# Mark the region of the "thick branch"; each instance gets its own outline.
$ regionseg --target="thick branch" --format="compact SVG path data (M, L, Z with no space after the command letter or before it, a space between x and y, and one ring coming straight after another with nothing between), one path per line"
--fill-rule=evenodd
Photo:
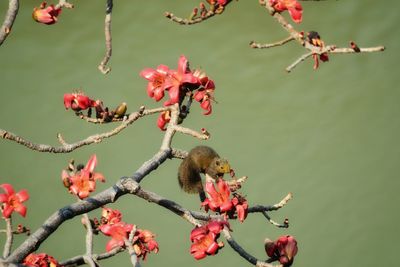
M16 18L19 8L19 0L9 0L9 6L3 23L0 29L0 44L1 46L10 33L14 22Z

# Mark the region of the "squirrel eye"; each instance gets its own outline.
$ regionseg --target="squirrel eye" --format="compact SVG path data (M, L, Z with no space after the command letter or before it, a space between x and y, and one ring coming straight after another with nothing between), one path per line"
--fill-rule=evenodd
M219 166L220 164L220 162L218 161L216 161L216 165Z

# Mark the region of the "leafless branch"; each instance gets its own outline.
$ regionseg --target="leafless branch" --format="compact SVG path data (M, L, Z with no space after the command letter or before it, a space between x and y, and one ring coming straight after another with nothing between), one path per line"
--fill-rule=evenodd
M274 43L263 44L254 42L255 41L251 41L249 45L253 48L260 48L258 49L271 48L277 46L281 46L295 39L291 36L288 37L282 40L278 41Z
M169 109L169 107L163 108L151 109L147 110L143 107L141 107L138 112L131 113L125 121L122 121L120 125L110 131L99 134L92 135L80 141L70 144L66 143L62 136L58 133L58 140L62 145L57 147L45 144L37 144L23 138L11 132L1 129L0 130L0 137L4 139L10 140L23 145L33 150L41 152L60 153L68 153L74 150L83 146L101 142L102 140L113 136L119 133L141 117L152 114L161 112Z
M98 68L103 74L107 74L111 71L111 67L107 67L107 63L108 63L111 57L112 53L112 45L111 24L111 18L113 6L113 0L107 0L106 5L105 26L105 42L106 50L105 55L103 59L99 65Z
M10 33L14 22L16 18L19 8L19 0L9 0L9 6L3 23L0 29L0 47Z
M315 46L306 38L304 38L304 33L297 32L294 28L280 13L276 12L272 6L270 6L269 2L265 0L259 0L260 5L266 8L273 18L286 30L289 35L289 37L281 41L275 43L267 44L260 44L253 42L249 43L252 48L271 48L277 46L283 45L292 40L296 40L299 44L305 48L308 52L302 55L293 63L286 68L286 72L291 72L295 67L306 59L316 54L320 55L324 53L333 54L338 54L368 52L378 52L386 50L384 46L380 46L365 48L338 48L334 45L329 45L322 47ZM319 1L317 0L302 0L305 1Z
M3 257L5 258L9 256L13 242L13 236L12 225L12 221L11 217L9 218L5 218L6 224L6 240L4 246L3 253Z

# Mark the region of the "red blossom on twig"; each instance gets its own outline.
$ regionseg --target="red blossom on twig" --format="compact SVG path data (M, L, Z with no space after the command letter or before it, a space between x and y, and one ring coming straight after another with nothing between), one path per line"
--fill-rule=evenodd
M64 94L64 105L66 109L67 109L71 108L72 110L77 111L85 110L92 107L96 107L98 104L96 101L91 99L83 93L79 92L80 93Z
M292 19L295 23L301 23L302 19L302 13L303 9L300 3L296 0L269 0L269 5L274 8L275 11L279 13L284 12L282 11L288 10L289 13Z
M31 253L23 260L23 264L27 266L38 267L56 267L60 266L57 260L55 259L51 256L44 253L37 254Z
M111 238L106 245L106 250L109 251L117 247L125 247L125 241L128 237L129 233L133 230L134 225L130 224L127 224L123 222L117 222L119 223L111 224L105 224L100 226L99 228L101 232L107 236L110 236Z
M277 259L283 266L287 267L292 265L294 258L297 253L298 249L296 239L292 236L288 235L286 236L282 236L280 237L275 241L274 242L268 239L265 240L265 250L267 254L269 257Z
M61 174L64 185L69 188L69 193L76 195L81 199L88 197L90 193L94 191L96 187L96 180L100 180L102 182L106 181L104 177L101 173L93 172L97 164L97 158L94 154L87 162L86 166L71 175L64 169Z
M209 208L210 209L215 212L220 212L218 213L224 214L230 218L235 218L235 211L240 222L243 222L247 216L248 205L246 199L238 193L234 193L233 199L231 196L231 191L229 185L222 179L218 179L217 184L218 191L213 182L207 182L205 187L207 192L208 196L205 201L201 204L207 212Z
M43 1L39 8L35 7L32 14L32 18L37 22L49 25L56 23L58 19L57 18L60 14L62 9L59 7L57 8L53 6L55 5L50 5L46 7L47 3Z
M201 108L204 109L204 115L209 115L212 111L211 102L213 99L213 93L215 89L214 81L210 79L203 71L199 70L191 71L186 57L181 55L178 62L178 67L175 71L164 65L159 65L157 69L147 68L140 72L140 76L148 80L147 91L148 95L157 101L160 101L164 96L166 90L170 99L164 102L164 106L169 106L178 103L181 105L186 95L191 95L196 101L200 103ZM161 130L165 130L165 125L170 121L170 111L162 112L157 121L157 125Z
M190 237L192 244L190 250L190 252L195 259L198 260L205 258L208 255L216 255L217 251L225 245L221 242L216 243L218 238L225 225L226 226L229 227L228 223L224 221L212 221L207 224L203 226L194 228L191 232Z
M155 99L157 102L161 100L164 96L165 85L165 81L168 77L169 67L164 65L160 65L156 68L158 69L147 68L143 70L140 72L140 76L141 76L149 81L148 85L147 86L147 92L150 97Z
M15 193L15 192L13 188L10 184L1 184L0 187L6 193L0 194L0 202L1 204L0 209L2 210L2 214L4 218L10 218L12 213L14 211L18 212L21 216L25 217L26 215L27 209L22 203L28 200L29 199L29 195L26 189L19 191L21 192Z

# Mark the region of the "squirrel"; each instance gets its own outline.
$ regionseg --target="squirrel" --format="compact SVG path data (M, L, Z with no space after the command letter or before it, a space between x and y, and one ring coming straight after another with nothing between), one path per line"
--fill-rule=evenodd
M219 157L216 151L211 148L207 146L196 146L190 151L188 155L181 163L179 167L178 174L178 179L180 187L186 192L191 194L198 193L200 194L200 198L204 200L205 196L202 182L201 178L200 173L207 174L214 179L221 177L226 173L230 173L230 166L227 160Z

